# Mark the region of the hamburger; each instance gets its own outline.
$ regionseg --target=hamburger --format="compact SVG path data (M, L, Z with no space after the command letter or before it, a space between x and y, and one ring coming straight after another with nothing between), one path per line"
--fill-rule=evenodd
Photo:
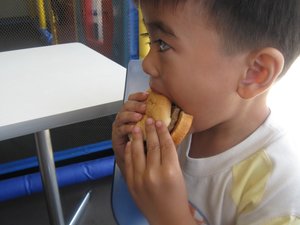
M146 110L145 114L141 120L137 124L142 130L144 136L144 140L146 140L145 123L147 118L151 118L155 120L159 120L165 123L170 133L172 138L175 145L179 145L181 143L188 133L192 124L193 116L186 113L181 109L175 105L166 97L160 94L156 93L150 89L149 91L149 95L146 101Z

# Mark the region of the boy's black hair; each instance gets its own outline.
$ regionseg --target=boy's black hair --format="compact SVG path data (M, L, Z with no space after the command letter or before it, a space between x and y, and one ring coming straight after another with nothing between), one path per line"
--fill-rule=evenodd
M156 7L161 7L167 5L177 7L178 4L182 4L188 1L193 1L201 7L200 11L206 13L208 20L221 35L224 41L224 45L227 52L232 53L248 49L257 49L265 47L273 47L277 49L283 54L285 61L285 66L282 74L284 74L300 53L300 0L135 0L136 5L139 2L147 5L152 4Z

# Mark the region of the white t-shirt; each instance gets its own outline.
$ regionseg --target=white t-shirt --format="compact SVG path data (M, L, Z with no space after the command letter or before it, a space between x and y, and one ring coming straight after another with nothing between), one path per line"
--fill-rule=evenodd
M274 120L270 114L268 119L251 135L241 143L226 151L218 155L206 158L190 158L187 151L190 147L191 137L184 141L179 149L179 158L186 183L192 213L199 224L214 225L269 225L300 224L300 164L299 149L295 148L291 143L286 132L281 128L275 124Z

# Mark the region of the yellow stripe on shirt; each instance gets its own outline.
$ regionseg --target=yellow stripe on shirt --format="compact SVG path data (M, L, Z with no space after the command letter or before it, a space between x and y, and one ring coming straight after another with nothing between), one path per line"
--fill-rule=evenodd
M300 225L300 219L299 217L291 216L284 216L286 217L281 217L273 219L270 221L269 221L265 224L263 225Z
M267 154L262 149L236 165L235 165L232 172L233 176L232 197L237 207L239 214L249 212L253 210L258 206L261 201L266 189L266 185L271 174L273 166L271 161Z

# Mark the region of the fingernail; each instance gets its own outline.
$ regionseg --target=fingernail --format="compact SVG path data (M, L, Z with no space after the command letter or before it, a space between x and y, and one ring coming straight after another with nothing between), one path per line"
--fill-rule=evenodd
M153 121L155 121L151 118L147 118L146 123L149 125L153 124Z
M141 109L144 110L146 109L146 104L144 102L141 106Z
M162 121L158 120L157 122L156 120L156 125L157 127L161 127L162 125Z
M133 131L135 133L139 133L141 129L140 128L139 126L134 126Z
M143 115L139 113L135 113L135 117L138 119L141 119Z

